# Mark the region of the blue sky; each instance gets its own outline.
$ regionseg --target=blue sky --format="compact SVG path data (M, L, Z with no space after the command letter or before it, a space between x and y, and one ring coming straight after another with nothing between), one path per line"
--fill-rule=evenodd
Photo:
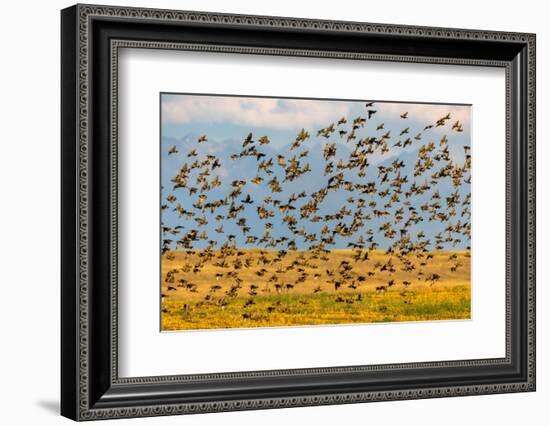
M404 159L411 171L420 146L433 141L437 147L442 136L447 134L451 159L456 165L464 162L464 147L470 144L471 107L462 105L419 104L388 102L377 102L367 109L364 101L312 100L178 94L162 94L161 99L161 156L163 199L172 192L177 198L177 203L192 211L198 194L190 195L187 190L172 191L171 179L183 165L211 154L221 159L222 166L212 173L210 178L217 174L223 182L221 187L206 193L212 200L222 198L230 188L229 183L236 179L248 180L256 174L256 158L241 158L237 162L230 160L230 154L241 152L243 139L252 132L254 140L266 135L271 143L260 146L267 158L289 154L289 146L303 127L311 135L293 155L309 149L310 153L303 161L309 161L312 173L287 184L279 195L281 199L303 190L312 192L326 185L326 180L331 176L323 176L324 160L322 156L323 145L335 142L337 149L336 158L346 160L358 139L366 136L379 138L386 132L390 132L389 151L383 155L378 151L370 155L367 175L362 178L346 174L346 179L359 183L376 179L378 165L388 165L397 158ZM263 233L265 221L257 219L256 209L270 190L264 185L255 186L248 182L243 189L243 198L249 193L255 202L242 212L255 236ZM359 116L366 117L368 109L377 111L357 132L357 139L349 142L336 131L328 139L317 135L318 130L338 121L343 116L348 122L336 128L350 130L353 119ZM351 194L343 189L328 196L320 213L334 214L334 206L341 206ZM186 229L197 228L193 219L186 221L177 217L171 205L162 215L165 226L182 225ZM205 216L210 223L202 228L207 231L209 238L222 243L226 235L214 232L218 224L212 215L197 211L197 216ZM416 226L416 232L422 231L432 236L442 228L442 224L425 221ZM392 147L397 141L412 137L421 132L421 139L406 148ZM428 125L449 113L451 117L444 126L423 130ZM297 224L308 232L319 232L319 225L304 222ZM283 226L275 226L272 235L287 236L290 232ZM455 191L449 182L441 182L441 195ZM453 131L450 126L457 120L462 124L463 132ZM391 242L375 234L375 239L383 248ZM373 220L366 227L375 230L384 220ZM349 241L339 237L335 248L344 248ZM238 234L240 229L227 224L227 233ZM190 149L197 149L199 156L189 159L187 155ZM204 134L208 136L208 142L197 144L197 137ZM469 185L461 185L460 194L464 197L469 191ZM178 154L167 155L171 146L177 146ZM237 236L238 245L247 246L243 237ZM299 248L307 248L307 242L296 241ZM415 200L419 205L427 201L423 196ZM415 178L421 185L428 175ZM469 245L469 241L462 241L460 248ZM400 136L401 132L408 127L408 134ZM406 120L399 116L407 111ZM382 205L384 200L377 198L376 202ZM278 222L281 218L273 218L270 222ZM201 241L196 247L206 244ZM376 130L383 123L383 129ZM282 179L283 175L274 174Z

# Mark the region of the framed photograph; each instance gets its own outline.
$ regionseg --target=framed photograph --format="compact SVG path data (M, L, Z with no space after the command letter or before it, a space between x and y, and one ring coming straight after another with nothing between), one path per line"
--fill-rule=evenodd
M535 390L535 35L530 34L83 5L62 10L62 331L61 414L75 420L84 420L471 395Z

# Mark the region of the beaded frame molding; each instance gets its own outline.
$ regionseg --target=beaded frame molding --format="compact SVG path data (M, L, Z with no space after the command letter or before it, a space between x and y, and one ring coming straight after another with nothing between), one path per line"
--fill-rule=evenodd
M85 420L257 409L529 391L535 391L535 38L533 34L317 20L87 5L78 5L62 10L62 277L61 305L62 309L61 414L75 420ZM118 187L117 178L118 51L122 48L179 50L360 60L502 67L506 75L506 352L505 358L416 363L374 365L173 376L122 378L118 377L117 272Z

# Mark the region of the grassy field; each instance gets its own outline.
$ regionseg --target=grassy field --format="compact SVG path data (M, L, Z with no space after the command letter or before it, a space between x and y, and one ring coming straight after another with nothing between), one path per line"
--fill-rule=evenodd
M278 252L261 253L257 250L241 250L240 255L234 254L224 258L216 251L211 259L205 259L202 252L189 253L175 250L162 257L162 330L268 327L332 324L465 319L470 318L470 258L468 252L430 252L429 259L412 256L408 260L414 269L406 271L401 260L380 251L369 252L369 260L355 262L353 250L335 250L327 254L327 258L313 258L306 252L289 252L281 261L275 261ZM342 275L341 262L348 262L350 269ZM439 277L436 281L428 279L434 274ZM390 264L389 268L382 270L381 266Z

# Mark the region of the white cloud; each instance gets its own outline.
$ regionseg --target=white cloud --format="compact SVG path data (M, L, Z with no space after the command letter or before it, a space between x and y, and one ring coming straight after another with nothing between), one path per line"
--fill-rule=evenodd
M174 95L164 98L162 104L162 118L164 123L188 123L196 121L219 123L229 122L244 125L263 127L270 127L285 130L295 130L303 127L310 128L317 126L326 126L340 117L348 114L354 104L347 102L328 102L314 100L255 98L223 97L219 96Z

